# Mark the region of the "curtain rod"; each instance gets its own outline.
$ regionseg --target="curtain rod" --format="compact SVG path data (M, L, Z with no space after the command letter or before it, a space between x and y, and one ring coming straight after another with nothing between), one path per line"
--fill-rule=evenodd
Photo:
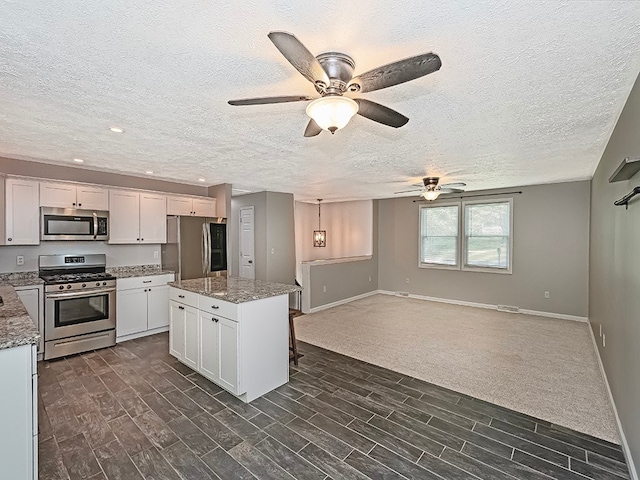
M448 196L445 198L440 198L440 200L447 200L459 198L460 199L475 197L494 196L499 195L520 194L524 193L521 191L515 191L511 192L490 193L460 196ZM420 202L426 202L429 200L423 199L413 200L413 203Z

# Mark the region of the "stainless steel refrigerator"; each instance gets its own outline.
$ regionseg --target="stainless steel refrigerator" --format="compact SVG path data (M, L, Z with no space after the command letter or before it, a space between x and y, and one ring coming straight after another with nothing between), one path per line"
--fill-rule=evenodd
M227 227L225 218L210 218L186 216L168 216L167 221L167 243L161 246L162 268L176 272L176 279L188 279L212 276L227 276Z

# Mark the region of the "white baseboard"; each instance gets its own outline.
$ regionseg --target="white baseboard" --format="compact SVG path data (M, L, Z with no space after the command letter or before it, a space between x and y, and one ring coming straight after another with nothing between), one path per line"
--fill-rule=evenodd
M308 313L313 313L331 308L337 306L352 302L353 301L368 297L380 292L376 290L359 295L351 297L334 302L327 304L311 308Z
M588 326L593 345L596 355L601 373L608 393L610 402L611 404L621 440L621 445L628 467L631 480L639 480L638 474L635 467L628 443L625 436L615 403L604 367L602 361L595 336L590 324Z
M471 302L449 299L419 295L414 294L400 295L396 292L382 290L378 290L377 293L388 295L404 297L450 304L495 310L498 310L498 305ZM519 309L518 312L514 312L514 314L519 313L537 316L582 322L584 323L588 323L588 318L584 317L564 314L523 309Z
M169 326L165 327L162 327L144 331L133 334L126 335L122 336L116 338L116 343L120 343L122 342L139 338L169 331Z

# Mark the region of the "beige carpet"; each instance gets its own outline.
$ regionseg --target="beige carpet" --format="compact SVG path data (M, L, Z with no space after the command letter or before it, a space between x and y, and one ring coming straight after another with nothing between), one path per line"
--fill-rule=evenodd
M614 417L586 323L553 319L383 295L375 295L348 304L296 318L296 333L299 340L381 366L616 443L620 442Z

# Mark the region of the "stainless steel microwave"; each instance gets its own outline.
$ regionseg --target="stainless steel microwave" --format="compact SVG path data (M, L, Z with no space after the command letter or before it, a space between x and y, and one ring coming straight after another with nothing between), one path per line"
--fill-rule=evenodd
M69 209L59 208L41 207L41 219L40 240L76 240L99 241L108 240L108 226L109 212L105 211L100 211Z

